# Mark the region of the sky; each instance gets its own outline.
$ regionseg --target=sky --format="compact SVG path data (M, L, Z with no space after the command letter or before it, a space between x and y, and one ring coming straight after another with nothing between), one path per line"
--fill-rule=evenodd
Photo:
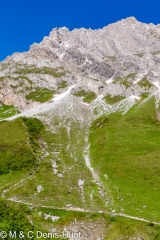
M18 0L0 0L0 62L4 59L15 52L19 52L28 51L31 44L41 42L44 36L48 36L49 33L53 28L66 26L71 30L75 28L80 28L80 27L96 29L101 28L122 19L133 16L139 21L147 23L152 23L156 24L160 23L160 0L129 0L78 0L80 1L72 0L24 0L26 1Z

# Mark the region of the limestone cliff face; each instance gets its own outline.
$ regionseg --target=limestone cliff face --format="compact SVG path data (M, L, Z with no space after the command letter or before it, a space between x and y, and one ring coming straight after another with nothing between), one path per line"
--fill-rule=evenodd
M119 95L127 97L133 94L139 96L147 92L152 93L160 82L160 25L147 24L139 22L133 17L131 17L106 26L102 29L95 30L82 28L70 31L66 27L60 28L54 28L50 33L48 37L45 37L40 44L34 43L28 52L20 53L14 53L11 57L7 57L4 61L0 63L0 101L6 104L13 104L21 110L29 108L34 104L38 104L31 100L27 102L26 97L26 87L29 94L38 87L52 90L56 93L62 92L63 88L58 87L65 81L64 88L75 83L75 89L83 89L93 91L97 94L109 95L114 96ZM25 80L22 92L20 77L27 77L32 83L31 87ZM17 84L18 90L15 90L14 84ZM99 90L103 85L103 89Z

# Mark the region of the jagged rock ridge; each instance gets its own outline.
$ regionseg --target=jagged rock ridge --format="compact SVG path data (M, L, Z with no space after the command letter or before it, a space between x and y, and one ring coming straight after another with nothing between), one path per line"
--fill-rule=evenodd
M34 43L28 52L20 53L16 53L2 61L0 65L0 74L1 78L0 87L0 99L2 103L15 105L21 111L29 109L38 104L38 100L30 98L26 99L29 94L36 91L37 88L46 88L55 93L62 93L66 87L75 84L74 92L81 90L92 91L98 95L100 94L114 96L130 97L132 95L140 96L145 93L153 93L159 84L160 68L160 25L147 24L139 22L133 17L131 17L106 26L102 29L95 30L82 28L70 31L66 27L60 28L54 28L50 33L48 37L45 37L40 44Z

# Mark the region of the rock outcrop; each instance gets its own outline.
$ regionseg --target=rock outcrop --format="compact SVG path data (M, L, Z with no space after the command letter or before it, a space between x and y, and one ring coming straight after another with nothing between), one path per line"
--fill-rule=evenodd
M64 92L66 87L76 83L75 89L83 89L87 91L93 91L97 94L109 95L114 96L119 95L124 97L128 97L134 94L139 96L147 92L151 93L158 87L154 83L160 83L160 25L147 24L139 22L133 17L130 17L109 25L101 29L96 30L80 28L70 31L66 27L60 28L54 28L50 33L48 37L45 37L40 44L34 43L28 52L20 53L16 53L6 59L0 63L0 100L5 104L13 104L21 111L31 107L34 101L26 101L26 87L29 94L34 91L37 87L50 89L56 93ZM29 78L30 84L25 80L23 87L24 92L22 92L20 78ZM18 91L15 90L15 83L17 87ZM102 86L101 91L98 89Z

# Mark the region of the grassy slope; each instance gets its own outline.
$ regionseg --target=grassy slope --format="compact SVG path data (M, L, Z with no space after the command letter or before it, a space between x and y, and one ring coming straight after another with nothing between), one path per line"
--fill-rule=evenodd
M81 232L84 238L83 232L88 236L95 231L100 233L104 232L101 239L108 240L119 240L138 239L138 237L147 240L160 239L160 226L151 226L151 224L141 222L134 220L128 219L121 217L117 217L106 215L107 214L89 213L76 212L62 210L42 208L37 208L36 211L33 208L32 214L32 218L35 225L35 229L41 229L49 231L54 226L55 231L62 232L65 226L65 228L71 224L75 223L75 219L80 226L77 230ZM47 214L60 217L60 219L54 223L50 220L44 220L44 215L42 214ZM92 228L89 228L89 223L92 223ZM40 217L38 214L38 211L42 213ZM93 239L93 235L92 237L87 239ZM99 221L99 227L98 223ZM94 230L93 228L94 224Z
M144 87L148 89L152 87L153 85L148 81L146 77L145 77L139 81L138 84L140 87Z
M91 102L96 98L96 94L94 92L90 91L86 92L88 91L82 90L80 91L75 93L74 95L78 97L83 97L83 101L89 103Z
M88 213L76 212L54 209L36 207L32 207L32 209L26 205L15 203L7 202L0 200L0 231L7 231L5 232L14 231L24 231L24 235L27 236L27 231L33 231L35 237L37 231L41 231L45 233L49 232L54 229L54 232L62 233L64 231L64 227L71 232L70 226L74 227L74 232L81 232L82 238L87 237L87 239L98 239L90 236L91 233L96 235L98 233L101 239L108 240L117 240L140 239L151 240L155 239L160 240L160 226L152 226L146 223L140 222L133 220L127 219L120 217L115 217L104 214ZM44 214L47 214L59 217L59 220L54 222L50 219L45 219ZM43 239L41 238L35 238L33 239ZM34 223L32 226L30 222ZM62 239L60 238L54 238L57 239Z
M0 140L0 174L7 173L11 170L13 171L20 170L24 168L31 169L35 166L39 152L39 131L41 131L42 126L43 126L39 120L31 119L26 120L25 118L19 118L13 121L6 121L0 122L0 131L1 135Z
M128 80L131 79L133 80L135 78L136 74L137 73L131 73L126 76L124 77L117 77L114 81L114 83L120 83L126 86L126 88L130 87L132 84L133 83Z
M160 184L160 145L159 141L160 137L160 124L157 119L156 116L154 104L154 100L153 98L145 104L140 106L139 108L133 107L127 114L122 116L118 113L110 114L108 117L104 116L93 122L90 133L90 141L91 145L90 152L93 166L97 169L105 183L110 186L111 192L114 198L114 202L116 211L121 212L135 216L144 217L153 221L159 221L160 213L160 196L159 192ZM103 177L106 173L107 177Z
M104 209L104 205L103 201L99 198L98 193L97 187L93 180L91 173L85 165L83 154L85 143L84 138L86 129L80 127L78 123L73 122L69 123L70 129L69 136L67 130L65 126L59 127L59 119L53 119L52 125L57 128L57 132L53 133L48 130L44 130L42 133L43 137L43 141L47 143L48 146L46 150L47 154L43 160L38 170L33 179L29 180L22 186L21 185L7 193L8 197L16 196L20 199L34 203L44 204L49 206L64 207L68 204L70 204L73 206L97 210ZM85 180L84 187L84 194L85 202L82 201L82 194L80 189L78 186L78 180ZM52 160L54 160L58 166L57 170L58 170L57 174L54 174L54 170L52 167ZM39 194L37 191L37 186L42 185L44 189ZM91 202L90 194L94 195L93 196L93 200ZM68 121L64 124L68 127ZM58 174L62 174L62 177L58 177Z
M58 86L58 89L62 88L66 88L67 86L67 82L66 81L62 81Z
M116 96L112 96L108 94L108 95L103 98L106 102L106 103L111 105L117 103L125 98L123 97L118 95Z
M26 96L26 99L29 100L30 100L30 99L34 101L38 101L42 103L47 101L53 98L53 91L50 90L46 88L38 88L33 92L32 92Z
M71 144L68 149L66 149L69 139L67 131L64 127L60 127L57 133L53 134L43 129L42 134L49 147L47 150L49 154L41 163L40 168L32 179L25 182L17 187L13 188L10 192L5 194L5 196L13 197L18 195L18 199L26 200L37 205L39 204L60 207L65 207L66 203L71 203L81 207L91 208L94 210L102 209L103 205L97 196L96 189L89 172L84 165L84 160L82 160L82 149L84 148L84 144L82 136L84 136L85 129L78 130L78 125L74 123L71 124L70 140ZM119 217L114 217L101 214L93 214L68 211L37 207L32 209L32 211L27 207L22 207L17 203L7 203L10 207L10 211L13 212L17 209L16 215L17 217L9 221L10 216L6 214L1 223L1 230L5 230L9 229L11 224L16 221L17 226L21 226L26 231L27 229L32 230L28 223L27 219L34 223L34 231L39 230L45 232L50 231L53 227L60 232L67 226L74 223L76 219L79 224L83 224L85 226L92 222L92 226L99 222L100 224L98 228L105 232L105 239L110 240L119 240L128 239L128 237L141 237L147 240L154 239L160 239L160 229L156 226L150 226L146 223L136 221ZM1 191L10 186L27 176L27 171L24 169L23 171L11 172L0 176ZM16 121L13 121L15 130L14 135L17 131L17 137L22 143L28 134L26 131L26 125L30 133L34 128L35 124L25 119L26 123L22 132L21 119L17 119ZM60 173L65 170L63 180L54 175L50 160L53 156L53 149L58 152L61 149L59 157L61 159L58 163L58 157L54 157L58 165L58 169ZM85 204L82 203L81 199L81 195L77 186L78 178L85 179ZM53 223L50 219L45 220L43 216L44 213L61 217L58 221ZM96 191L93 197L92 207L88 197L93 190L93 189ZM45 188L42 192L38 194L36 188L40 184ZM58 126L59 122L55 119L54 124ZM75 151L73 158L69 155ZM75 162L74 156L76 156L78 161ZM19 212L23 218L19 219ZM11 137L12 143L16 140ZM68 191L72 186L72 189L70 193ZM42 216L39 216L39 212L42 212ZM102 124L106 124L103 119ZM14 130L13 129L13 125L9 126Z
M10 105L2 105L0 108L0 119L4 119L15 115L19 113L19 111L14 106Z
M55 68L51 68L45 67L41 68L37 68L33 66L33 68L26 68L20 69L14 72L17 74L23 75L28 74L47 74L58 78L64 76L66 73L65 69L63 67Z

